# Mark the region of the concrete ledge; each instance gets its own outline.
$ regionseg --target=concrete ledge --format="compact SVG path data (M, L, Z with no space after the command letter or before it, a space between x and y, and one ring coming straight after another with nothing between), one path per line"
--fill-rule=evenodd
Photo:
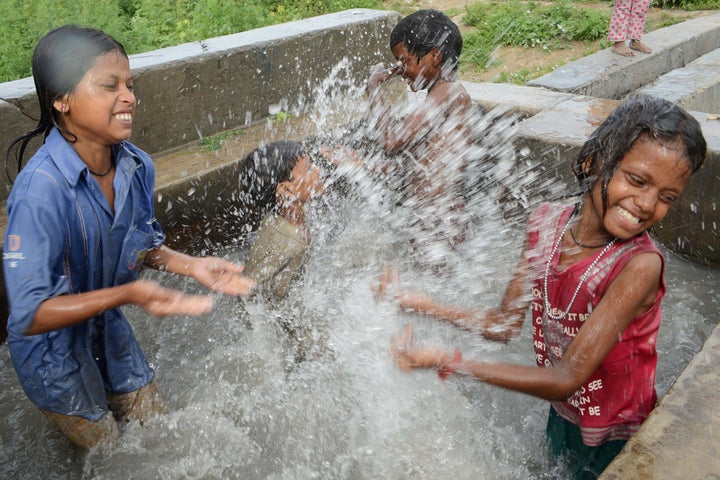
M653 81L660 76L674 69L683 67L699 57L717 48L720 43L720 14L714 14L693 19L649 33L643 39L654 49L652 54L637 54L633 57L622 57L613 53L607 49L560 67L549 74L531 81L527 85L559 91L605 98L618 99Z
M687 109L708 112L720 112L720 48L702 56L683 68L673 70L663 75L650 84L638 90L638 93L657 96L674 102Z

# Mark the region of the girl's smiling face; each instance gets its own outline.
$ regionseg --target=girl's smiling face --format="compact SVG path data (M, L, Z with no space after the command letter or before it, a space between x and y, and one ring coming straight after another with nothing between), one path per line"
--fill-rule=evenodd
M599 230L621 239L628 239L645 231L664 218L674 201L679 197L692 174L689 163L685 156L685 148L680 142L666 145L643 134L635 142L620 162L616 171L608 184L607 193L607 210L603 211L603 205L600 181L596 183L591 192L592 206L591 218Z
M86 73L72 92L64 98L59 98L54 101L54 108L60 112L64 128L76 136L78 143L94 143L104 146L113 145L129 138L132 132L133 117L136 105L132 75L127 57L118 51L112 51L98 57L92 67Z
M432 85L441 74L440 61L441 55L438 49L434 48L419 60L417 54L410 54L407 49L404 42L400 42L392 48L392 53L396 60L402 64L402 77L407 79L412 91L417 91L425 89Z

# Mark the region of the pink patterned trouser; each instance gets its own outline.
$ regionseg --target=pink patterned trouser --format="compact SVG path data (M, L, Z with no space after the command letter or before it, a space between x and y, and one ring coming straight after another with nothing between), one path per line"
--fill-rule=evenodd
M615 0L612 14L609 25L608 38L611 41L616 42L628 39L641 40L643 33L646 15L652 0Z

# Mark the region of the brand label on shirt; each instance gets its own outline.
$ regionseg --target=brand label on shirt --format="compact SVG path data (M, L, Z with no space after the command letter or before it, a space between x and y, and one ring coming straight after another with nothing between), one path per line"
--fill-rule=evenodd
M7 240L8 248L9 252L3 252L3 260L7 262L7 267L12 268L17 268L19 260L24 260L25 258L23 252L19 251L21 244L21 237L18 235L12 234L8 236Z

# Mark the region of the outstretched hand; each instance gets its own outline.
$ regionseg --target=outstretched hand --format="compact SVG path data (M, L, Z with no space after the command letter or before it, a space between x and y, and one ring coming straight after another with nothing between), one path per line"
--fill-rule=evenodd
M249 295L255 286L255 282L249 278L241 275L244 270L244 266L229 261L218 257L209 256L199 258L194 262L191 275L197 282L213 291L231 295Z
M211 297L207 295L186 295L179 291L163 287L153 281L140 279L129 284L131 291L131 302L146 310L150 315L157 316L182 315L193 316L197 316L209 313L213 307L213 301Z
M409 291L401 289L399 279L399 274L396 265L391 268L384 265L379 283L370 286L376 300L380 301L387 298L396 301L398 306L403 310L408 311L413 311L421 313L429 313L434 304L432 300L426 294Z
M413 331L412 324L408 324L401 333L394 336L391 341L391 352L398 366L403 370L408 371L414 368L435 368L439 369L447 366L453 361L454 357L446 352L441 348L429 347L419 347L414 344L413 339Z
M336 167L349 166L362 166L363 163L359 153L355 150L340 144L333 148L325 146L320 148L320 155L329 163Z

